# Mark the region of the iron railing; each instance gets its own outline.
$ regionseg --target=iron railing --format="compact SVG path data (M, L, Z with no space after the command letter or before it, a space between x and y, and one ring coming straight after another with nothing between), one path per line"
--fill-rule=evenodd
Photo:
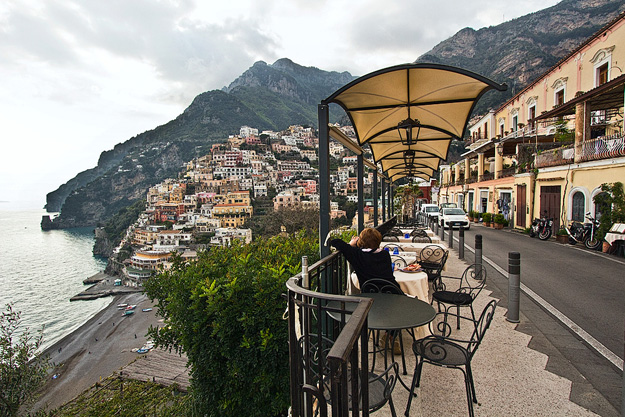
M368 333L367 316L372 304L370 299L344 295L348 286L348 273L347 262L341 252L334 252L308 268L304 267L301 273L289 279L286 285L288 290L288 314L291 417L326 417L369 416L368 367ZM382 231L392 228L398 221L395 217L377 228Z
M582 147L581 160L586 161L609 158L620 156L625 156L625 138L622 133L586 141L583 142Z

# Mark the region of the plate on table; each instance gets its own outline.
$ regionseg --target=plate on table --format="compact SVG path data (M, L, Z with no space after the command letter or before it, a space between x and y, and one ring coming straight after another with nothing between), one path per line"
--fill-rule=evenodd
M408 267L400 269L401 272L410 273L416 273L424 271L422 267L415 268L411 268Z

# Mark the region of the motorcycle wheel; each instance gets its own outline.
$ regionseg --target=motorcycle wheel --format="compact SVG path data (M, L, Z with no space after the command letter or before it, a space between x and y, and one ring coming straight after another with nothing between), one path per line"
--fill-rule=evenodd
M536 234L532 228L529 233L529 236L532 238L536 237Z
M597 250L602 246L602 242L598 239L595 236L592 240L590 239L585 240L584 243L585 247L592 250Z
M578 242L574 239L575 238L570 237L568 239L569 244L574 245Z
M551 229L541 230L538 236L540 240L548 240L551 236L552 232Z

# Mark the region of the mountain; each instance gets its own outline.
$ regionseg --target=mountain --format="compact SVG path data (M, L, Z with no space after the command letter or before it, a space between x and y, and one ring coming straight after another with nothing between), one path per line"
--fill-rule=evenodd
M430 51L420 56L415 62L439 63L464 68L485 76L501 83L506 82L509 87L506 92L491 91L486 93L477 105L475 114L483 114L489 108L496 108L531 82L556 64L578 46L625 10L625 1L605 0L564 0L553 6L498 25L480 29L464 28L448 39L438 44Z
M270 64L258 61L228 86L198 95L184 112L168 123L140 134L102 153L96 167L82 172L47 196L46 210L62 213L51 222L42 222L42 228L61 228L95 225L109 218L122 208L143 197L149 187L167 178L176 177L185 162L207 153L213 143L221 142L245 124L263 130L282 130L293 124L317 126L317 103L356 77L346 72L330 72L312 67L303 67L285 58ZM507 92L487 92L475 108L477 114L498 106L556 63L625 9L625 1L601 0L565 0L552 7L494 26L477 30L465 28L418 58L416 62L433 62L465 68L510 86ZM338 106L331 106L331 121L346 120ZM456 149L455 154L461 154L463 149Z
M351 74L325 71L316 68L300 66L287 59L279 59L272 66L259 61L224 89L209 91L198 95L184 112L168 123L140 134L102 153L96 167L82 172L72 179L47 195L47 212L61 212L52 222L42 221L43 228L63 228L96 225L112 216L120 209L145 196L149 187L167 178L176 177L184 164L195 157L207 154L214 143L221 142L245 124L263 130L284 130L291 124L316 125L317 117L317 103L354 78ZM338 120L340 115L331 113L332 120Z

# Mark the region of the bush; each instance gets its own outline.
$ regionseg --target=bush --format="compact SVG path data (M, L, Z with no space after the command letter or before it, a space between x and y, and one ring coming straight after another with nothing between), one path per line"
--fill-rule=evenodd
M490 223L492 218L492 214L487 212L482 214L482 218L484 223Z
M605 183L601 186L602 193L597 194L594 198L594 202L602 216L599 218L600 224L598 230L598 238L603 239L614 223L625 223L625 196L622 182L616 182L611 184Z
M499 213L494 215L493 222L496 224L501 224L503 225L506 221L506 220L503 214Z
M158 346L185 352L189 359L193 410L196 415L211 416L273 416L286 414L289 404L288 323L282 316L287 305L281 295L286 291L285 281L301 271L301 256L308 255L310 265L318 260L318 235L311 233L300 232L294 236L259 239L248 245L234 244L230 247L219 247L200 254L198 261L188 265L177 256L174 260L172 268L147 281L145 285L147 295L153 300L157 300L158 314L165 319L166 327L149 331Z

